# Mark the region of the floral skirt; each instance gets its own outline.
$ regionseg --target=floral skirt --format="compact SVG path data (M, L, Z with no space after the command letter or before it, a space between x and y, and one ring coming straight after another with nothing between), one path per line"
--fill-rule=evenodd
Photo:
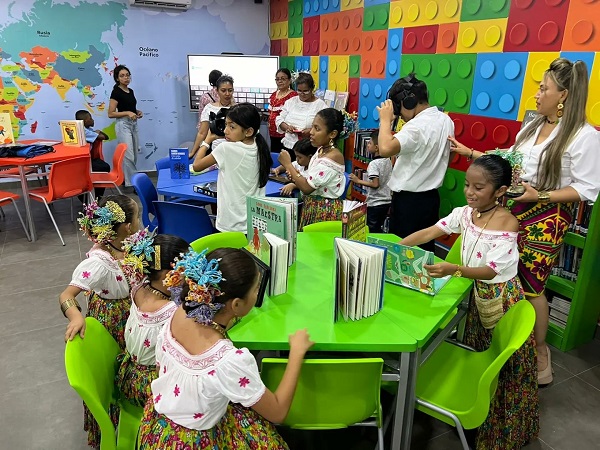
M158 374L157 369L155 365L146 365L138 364L133 356L126 350L117 357L117 362L118 366L115 383L121 395L135 405L143 408L150 397L151 399L151 383L157 378Z
M274 425L251 409L245 408L238 404L230 404L223 418L211 429L202 431L194 430L181 426L173 422L165 416L155 411L153 401L149 399L145 408L140 430L140 441L138 450L195 450L199 449L222 450L289 450L287 445L276 430Z
M302 231L303 227L313 223L327 221L337 221L341 220L342 214L342 201L339 199L330 199L319 196L305 195L303 198L303 203L300 224L298 231Z
M491 403L489 415L477 431L476 450L514 450L522 448L530 441L537 438L539 430L539 409L536 353L532 334L522 347L513 354L500 371L496 393ZM504 283L487 284L477 280L477 287L480 298L491 299L499 295L504 287L503 312L519 301L525 301L522 287L518 276ZM474 298L471 296L465 331L465 343L473 347L478 351L484 351L490 346L493 330L485 329L481 323Z
M562 244L572 218L573 204L549 203L550 204L509 202L508 206L512 213L519 220L519 230L518 243L520 256L519 267L519 275L523 285L524 292L527 297L536 297L542 294L547 280L558 258Z
M109 300L100 298L96 293L92 292L89 299L87 316L96 318L109 332L117 342L121 349L125 349L124 331L129 314L131 305L131 298ZM88 434L88 445L95 448L99 448L100 444L100 429L92 414L84 403L84 429ZM112 404L109 412L113 423L117 428L119 417L119 407Z

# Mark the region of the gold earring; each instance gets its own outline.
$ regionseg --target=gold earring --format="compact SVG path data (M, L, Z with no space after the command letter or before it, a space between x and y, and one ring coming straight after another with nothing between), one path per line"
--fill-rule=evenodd
M334 141L331 137L329 143L329 147L333 147L334 145Z
M558 118L562 117L563 115L563 111L564 105L562 102L557 105L557 112L556 114Z

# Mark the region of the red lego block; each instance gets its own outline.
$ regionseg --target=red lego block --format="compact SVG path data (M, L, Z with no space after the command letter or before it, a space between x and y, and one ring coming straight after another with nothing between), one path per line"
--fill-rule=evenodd
M270 22L275 23L289 20L288 19L288 0L270 0Z
M282 40L271 40L270 54L272 55L281 56L281 52Z
M440 23L438 32L436 52L434 53L441 54L451 54L456 53L456 49L457 45L459 29L459 23L455 22L457 23L441 24Z
M308 56L319 56L320 32L320 17L318 16L303 18L303 55Z
M280 56L288 56L288 39L285 39L281 40L281 45Z
M498 148L502 149L510 147L514 142L517 134L521 127L521 122L512 120L500 119L456 113L449 113L450 118L453 120L455 127L455 136L458 141L467 146L479 151L486 151ZM455 154L449 167L464 171L468 168L469 164L466 158Z
M571 0L566 25L564 37L562 45L562 50L581 51L592 51L596 52L600 51L600 27L598 24L599 5L593 0Z
M360 53L361 55L361 77L385 79L385 64L387 56L387 44L388 30L378 30L376 31L365 31L362 36Z
M560 51L564 33L569 7L569 2L562 0L548 0L544 1L526 0L512 0L511 3L504 46L504 52L537 52Z
M421 27L405 28L404 33L402 49L402 54L433 54L436 52L438 35L439 25L430 25Z
M350 113L354 112L358 112L359 103L359 99L360 79L358 78L349 78L349 92L348 103L346 109Z
M320 30L320 54L325 55L347 55L360 54L363 16L363 10L360 8L335 13L320 15L320 21L321 25Z

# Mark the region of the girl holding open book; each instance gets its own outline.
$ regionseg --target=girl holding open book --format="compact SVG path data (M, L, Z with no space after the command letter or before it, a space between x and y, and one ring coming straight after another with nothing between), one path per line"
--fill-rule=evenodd
M465 331L465 343L482 352L489 347L494 327L506 311L517 302L526 300L518 274L519 254L517 244L519 221L498 202L511 184L512 170L509 162L497 155L483 155L472 163L467 171L464 190L468 205L455 208L450 215L438 221L436 225L411 234L401 241L403 245L418 245L447 234L462 233L461 265L444 262L425 266L432 277L440 277L451 275L475 280ZM532 335L529 340L510 358L500 372L497 389L487 419L478 430L476 440L476 450L496 450L519 449L537 437L539 429L539 413L536 354Z

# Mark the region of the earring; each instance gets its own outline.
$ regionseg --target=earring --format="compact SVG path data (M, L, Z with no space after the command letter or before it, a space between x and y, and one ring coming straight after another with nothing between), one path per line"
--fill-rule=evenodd
M330 138L329 145L329 147L334 147L334 142L332 138Z
M556 114L558 118L562 117L563 115L563 111L564 105L562 102L557 105L557 112Z
M497 199L496 197L495 204L496 205L500 204L499 203L498 197Z

